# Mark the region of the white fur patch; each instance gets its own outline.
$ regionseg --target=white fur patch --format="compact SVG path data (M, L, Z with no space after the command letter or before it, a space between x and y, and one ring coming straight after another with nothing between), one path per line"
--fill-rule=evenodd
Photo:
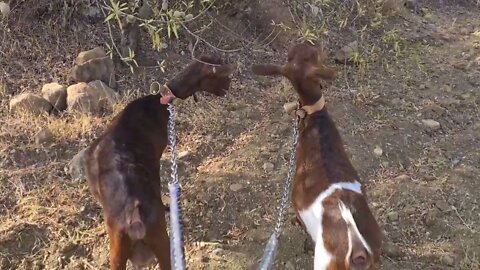
M346 207L346 205L341 201L339 201L339 206L341 213L342 217L349 226L349 228L353 229L353 231L349 229L348 231L349 239L349 254L347 254L347 257L351 257L348 255L350 255L352 247L352 233L356 234L369 254L371 255L373 254L370 247L362 235L359 231L357 226L350 209Z
M324 210L323 205L323 201L338 189L343 189L352 191L361 194L361 184L357 181L353 182L343 182L335 183L321 193L310 206L310 207L299 212L299 215L305 225L306 229L316 244L315 249L314 270L325 269L330 263L332 256L326 249L323 242L323 234L322 221Z

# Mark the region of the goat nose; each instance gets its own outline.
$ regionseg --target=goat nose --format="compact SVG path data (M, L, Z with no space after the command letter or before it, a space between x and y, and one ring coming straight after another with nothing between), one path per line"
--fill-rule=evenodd
M352 265L359 267L365 266L367 263L367 256L368 258L367 251L363 248L358 250L357 250L353 253L351 257L351 261Z
M362 265L366 262L366 258L363 256L359 256L357 257L356 257L352 259L352 263L355 265Z

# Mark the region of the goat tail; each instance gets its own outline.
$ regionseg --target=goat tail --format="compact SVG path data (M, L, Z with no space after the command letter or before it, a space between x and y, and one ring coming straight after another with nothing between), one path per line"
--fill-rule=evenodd
M127 226L126 231L129 237L133 240L139 240L144 238L146 234L146 228L144 223L141 218L139 207L140 206L140 202L136 199L133 206L133 210L130 214L130 217L128 218L128 222Z

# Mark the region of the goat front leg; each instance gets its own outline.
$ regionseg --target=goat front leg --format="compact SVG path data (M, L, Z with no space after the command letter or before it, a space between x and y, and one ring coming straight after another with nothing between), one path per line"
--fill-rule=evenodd
M161 270L171 270L170 245L170 240L167 232L165 214L165 207L162 202L161 210L156 223L148 233L147 237L145 240L154 253L158 261Z
M130 248L130 241L127 236L123 233L117 230L111 226L107 226L108 228L108 233L110 241L110 270L126 270L126 264L128 259Z

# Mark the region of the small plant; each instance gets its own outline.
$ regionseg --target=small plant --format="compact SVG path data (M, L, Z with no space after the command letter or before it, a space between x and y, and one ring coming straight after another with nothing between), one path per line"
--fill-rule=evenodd
M396 30L392 30L385 35L383 39L384 43L392 48L394 53L395 53L395 57L399 57L402 53L404 51L405 45L405 39L398 34Z
M315 41L319 40L320 36L319 33L320 31L318 30L323 28L321 27L317 29L306 24L303 24L301 29L300 30L299 36L298 40L302 42L307 42L313 45L315 44Z
M105 22L108 22L112 20L116 20L120 29L122 27L121 20L121 14L125 12L128 8L127 3L121 3L118 1L110 0L110 4L109 8L110 14L106 17Z

